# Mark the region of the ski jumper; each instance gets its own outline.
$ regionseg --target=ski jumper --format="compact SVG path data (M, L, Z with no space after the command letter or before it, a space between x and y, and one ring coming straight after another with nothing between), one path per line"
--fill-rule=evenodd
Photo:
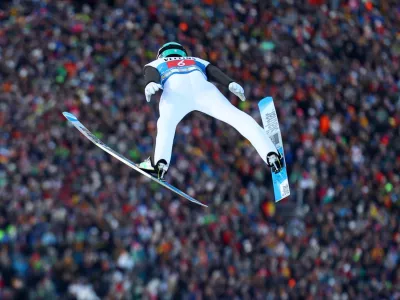
M168 57L157 59L145 66L144 71L146 85L150 82L155 82L162 85L163 91L159 105L159 110L160 116L157 122L157 133L154 157L154 163L164 158L169 166L172 152L173 141L177 125L187 114L193 111L199 111L229 124L251 142L263 160L267 163L267 153L278 151L264 130L252 117L233 106L223 94L211 83L207 80L212 80L227 86L233 81L219 69L208 62L199 58L193 57Z

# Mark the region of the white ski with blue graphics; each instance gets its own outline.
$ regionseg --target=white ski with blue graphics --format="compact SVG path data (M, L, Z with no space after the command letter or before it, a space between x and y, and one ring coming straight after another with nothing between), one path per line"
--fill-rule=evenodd
M277 115L276 111L272 97L266 97L260 101L258 105L260 110L263 125L265 130L277 149L284 158L284 152L282 138ZM284 168L278 173L271 172L275 198L275 203L290 195L290 191L287 172L286 165L286 161L284 164Z
M68 121L72 123L72 125L76 128L87 138L97 146L128 166L140 173L168 189L183 197L192 202L207 208L208 206L200 202L183 192L166 182L158 179L143 171L134 163L122 155L118 153L105 144L101 141L93 134L72 114L68 112L63 112L64 117L66 117Z

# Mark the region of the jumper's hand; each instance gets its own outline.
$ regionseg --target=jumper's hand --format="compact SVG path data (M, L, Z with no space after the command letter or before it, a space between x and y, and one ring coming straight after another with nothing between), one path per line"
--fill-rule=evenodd
M145 93L146 101L149 102L150 102L151 98L151 96L155 94L155 93L161 89L162 89L162 87L161 85L154 82L149 82L145 88Z
M240 98L241 101L245 101L246 99L244 94L244 90L239 84L235 82L231 82L229 85L229 90L233 93Z

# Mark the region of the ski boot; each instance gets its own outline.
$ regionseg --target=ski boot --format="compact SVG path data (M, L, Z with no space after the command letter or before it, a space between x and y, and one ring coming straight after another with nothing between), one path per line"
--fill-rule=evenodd
M279 152L269 152L267 155L266 159L267 161L267 165L271 168L274 173L279 173L282 169L284 166L284 160L282 156Z
M148 157L148 158L139 164L139 168L152 176L160 180L165 181L164 177L165 177L168 168L166 160L162 159L161 159L154 165L150 157Z

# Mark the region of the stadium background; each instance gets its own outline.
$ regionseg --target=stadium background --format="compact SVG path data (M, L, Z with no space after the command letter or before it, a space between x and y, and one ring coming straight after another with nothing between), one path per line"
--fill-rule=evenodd
M399 265L400 232L399 228L400 120L400 3L396 1L323 0L279 1L134 1L87 1L3 1L0 7L0 299L386 299L399 299L400 270ZM266 95L274 97L283 133L292 197L274 205L269 171L248 143L233 128L199 113L191 113L177 128L170 182L211 206L206 210L180 199L121 164L84 139L61 115L62 110L75 113L87 126L112 147L137 162L151 154L157 116L158 98L147 104L143 93L142 66L153 59L159 46L169 40L177 40L187 47L192 55L207 59L221 68L244 87L248 100L242 103L226 90L222 90L233 103L250 114L261 124L257 104Z

